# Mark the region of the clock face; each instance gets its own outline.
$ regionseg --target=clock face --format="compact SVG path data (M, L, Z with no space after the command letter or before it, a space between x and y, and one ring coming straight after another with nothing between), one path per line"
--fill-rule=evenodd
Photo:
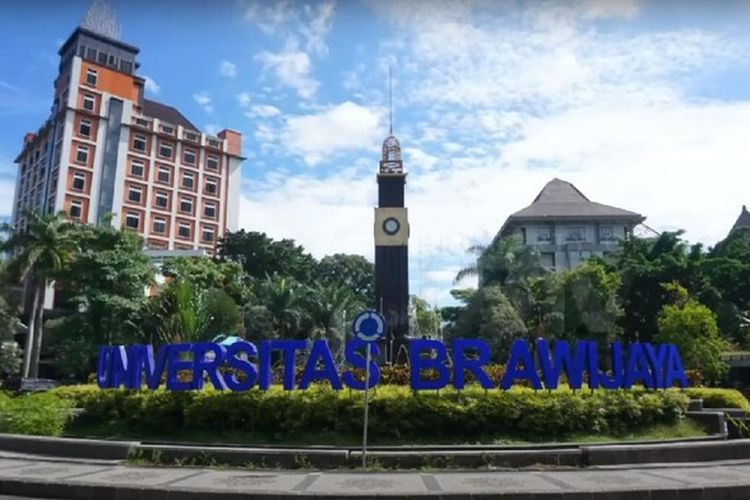
M396 234L400 228L400 223L396 218L390 217L383 222L383 228L386 233L390 235Z

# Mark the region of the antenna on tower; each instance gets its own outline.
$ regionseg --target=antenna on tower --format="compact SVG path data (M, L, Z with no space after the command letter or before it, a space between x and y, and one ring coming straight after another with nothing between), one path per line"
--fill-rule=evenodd
M390 65L389 67L389 131L390 135L393 135L393 115L392 94L392 70Z
M80 26L104 36L116 40L120 40L120 27L113 9L109 2L105 0L94 0L87 12Z

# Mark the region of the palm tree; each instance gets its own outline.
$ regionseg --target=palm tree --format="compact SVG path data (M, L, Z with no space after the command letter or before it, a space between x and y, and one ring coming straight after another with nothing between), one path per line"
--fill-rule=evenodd
M12 232L10 227L6 225L2 228L12 234L2 245L2 249L11 253L9 269L14 276L25 281L33 291L32 307L29 313L27 333L22 374L23 377L37 377L43 333L44 310L43 297L48 283L73 260L78 249L74 230L75 224L66 220L64 212L53 215L41 215L35 212L29 212L26 216L28 222L25 230Z
M544 274L545 270L541 263L540 256L536 249L522 244L518 238L510 236L497 240L488 246L476 245L469 248L469 252L476 254L478 257L475 263L460 270L455 279L456 283L469 276L479 276L479 286L497 285L501 287L509 287L521 283L530 278Z
M336 352L346 339L342 338L343 328L343 314L347 311L356 310L356 301L351 290L347 288L336 286L317 285L316 287L309 290L303 302L308 328L308 336L312 339L323 339L328 341Z

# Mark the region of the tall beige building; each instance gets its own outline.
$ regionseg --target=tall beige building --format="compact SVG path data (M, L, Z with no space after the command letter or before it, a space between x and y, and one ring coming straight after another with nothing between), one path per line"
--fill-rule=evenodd
M514 213L505 221L495 239L513 235L520 239L524 245L532 246L540 252L542 263L551 270L568 270L576 267L585 260L593 256L603 257L616 250L622 240L628 238L633 232L634 228L645 220L644 216L631 211L591 201L570 182L555 178L547 183L530 205Z
M224 129L215 136L201 132L176 108L144 98L145 79L137 75L139 49L119 40L115 31L90 25L76 28L60 49L59 74L54 83L54 97L50 116L36 133L26 133L21 152L15 161L19 165L11 223L20 231L25 227L27 211L54 213L63 210L74 220L99 224L111 213L113 224L139 232L150 249L195 249L214 254L218 240L228 230L237 229L242 156L240 132Z

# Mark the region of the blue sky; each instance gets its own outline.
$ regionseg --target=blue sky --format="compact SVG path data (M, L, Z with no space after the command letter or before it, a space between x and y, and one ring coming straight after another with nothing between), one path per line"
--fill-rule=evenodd
M387 133L387 78L389 65L393 70L395 129L404 151L411 225L410 263L412 291L437 304L446 304L455 271L472 259L465 251L471 244L488 242L509 214L529 204L545 183L556 176L570 181L593 200L644 213L655 230L684 228L690 240L713 244L727 233L744 203L750 204L750 39L750 5L746 2L711 2L615 0L430 2L422 1L207 2L201 1L112 1L122 28L122 39L141 48L141 75L148 77L148 97L176 106L199 127L210 132L226 127L241 131L246 139L240 226L298 240L318 257L335 252L360 253L372 259L372 222L380 144ZM10 212L16 155L24 132L36 130L48 114L59 45L82 19L90 1L29 1L0 3L0 30L6 43L0 44L0 216Z

